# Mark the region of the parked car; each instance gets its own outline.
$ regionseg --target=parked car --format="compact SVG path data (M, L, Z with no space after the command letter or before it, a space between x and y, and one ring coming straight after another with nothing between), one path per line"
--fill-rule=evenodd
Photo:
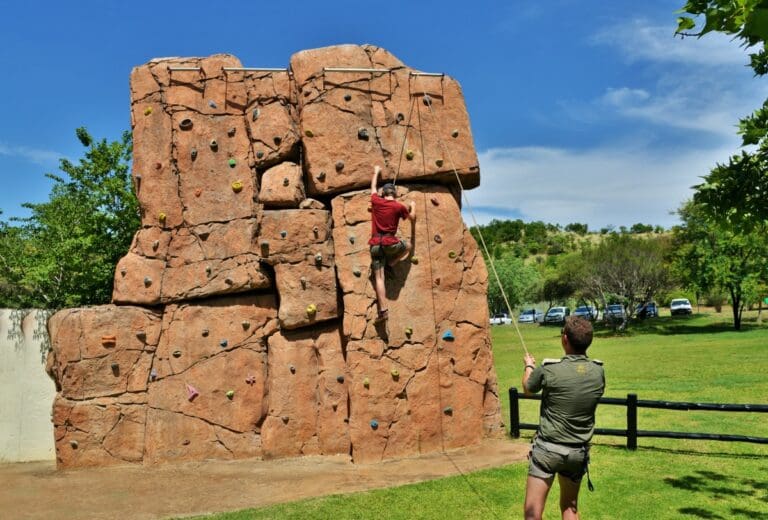
M511 318L505 313L499 313L494 315L490 319L490 325L508 325L512 323Z
M658 310L657 306L655 302L646 302L646 303L639 305L636 309L635 315L640 319L655 317L658 317Z
M573 315L587 319L591 321L594 321L598 319L599 311L593 306L579 306L573 311Z
M609 322L614 322L623 321L625 316L624 306L620 304L611 304L606 307L603 314L604 321Z
M565 322L565 318L571 314L570 309L571 308L560 306L556 307L551 307L547 312L544 317L543 324L562 324Z
M528 309L521 312L518 318L518 323L541 323L545 315L537 309Z
M692 307L690 302L688 299L680 298L671 300L670 307L671 315L692 315Z

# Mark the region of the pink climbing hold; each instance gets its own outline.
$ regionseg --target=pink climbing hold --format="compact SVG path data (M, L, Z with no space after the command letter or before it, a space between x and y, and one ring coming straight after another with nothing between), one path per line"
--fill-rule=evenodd
M250 375L246 378L245 382L250 385L251 385L255 384L256 380L255 376L254 375Z
M192 386L188 384L186 386L188 394L188 401L193 401L198 395L199 397L199 392Z

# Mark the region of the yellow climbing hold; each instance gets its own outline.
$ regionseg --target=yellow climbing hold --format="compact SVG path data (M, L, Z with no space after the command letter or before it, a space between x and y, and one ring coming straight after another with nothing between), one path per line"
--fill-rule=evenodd
M233 182L231 186L233 191L237 193L241 192L243 188L243 184L240 180Z
M449 258L453 259L456 258L457 254L455 251L451 250L448 254Z
M144 115L146 116L151 115L153 110L152 107L147 107L144 111Z
M158 219L160 223L165 223L167 216L164 212L160 212L158 216Z
M231 400L232 399L233 399L235 393L234 390L230 390L226 392L226 397Z
M413 333L413 328L409 326L405 328L405 333L407 336L411 336Z
M305 135L310 138L314 136L313 131L308 129L306 130L305 131Z
M415 155L413 150L407 150L405 156L408 161L413 160L414 156Z
M311 304L307 306L306 311L307 315L311 316L317 313L317 307L315 304Z
M400 376L398 369L394 368L391 371L391 376L394 378L396 378Z
M416 256L412 256L410 259L411 263L415 265L417 265L419 262L419 258Z
M363 385L365 388L369 388L370 386L370 381L368 377L365 377L363 381Z

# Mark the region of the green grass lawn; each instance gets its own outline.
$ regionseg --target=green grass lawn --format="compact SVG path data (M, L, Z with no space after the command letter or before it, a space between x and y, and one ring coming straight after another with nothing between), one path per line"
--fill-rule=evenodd
M580 507L583 518L598 519L768 519L768 445L640 438L638 451L626 451L624 437L594 437L591 471L596 493L582 492ZM659 317L633 327L628 333L618 336L599 330L589 356L604 360L607 380L606 397L622 397L635 392L640 399L707 402L768 404L768 327L755 324L755 313L747 313L743 332L734 332L729 324L729 315L712 313L679 318ZM339 495L264 508L216 515L208 518L225 519L299 518L303 519L350 518L424 519L477 518L520 518L527 467L522 463L495 469L407 486L347 495ZM638 409L638 429L738 434L768 437L768 414L674 411ZM501 393L504 418L508 418L507 388L520 385L523 351L513 326L493 327L494 355ZM538 359L561 356L558 328L526 325L520 328L529 351ZM625 407L601 405L598 409L598 427L625 428ZM538 401L521 401L521 422L537 422ZM556 484L547 506L545 518L559 518ZM524 432L525 442L532 432Z

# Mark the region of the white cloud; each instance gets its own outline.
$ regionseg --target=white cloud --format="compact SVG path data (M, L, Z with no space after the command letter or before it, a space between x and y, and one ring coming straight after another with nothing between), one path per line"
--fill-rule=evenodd
M608 145L579 150L538 147L493 149L480 153L481 186L466 194L480 224L488 223L492 218L507 219L518 213L523 220L540 220L564 225L573 222L587 222L591 229L599 229L608 225L631 225L638 222L669 227L677 222L677 217L670 214L692 195L690 188L718 162L726 161L736 148L736 139L716 149L650 149L643 145ZM465 220L471 221L465 206Z
M57 165L59 160L65 156L63 154L50 150L45 150L24 146L10 145L0 142L0 156L4 156L21 158L33 163L46 166Z

